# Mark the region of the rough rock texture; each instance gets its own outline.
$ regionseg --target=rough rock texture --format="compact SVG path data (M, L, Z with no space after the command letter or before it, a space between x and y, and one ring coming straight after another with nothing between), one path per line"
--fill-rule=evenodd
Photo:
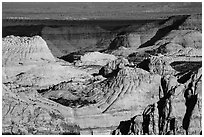
M121 34L122 36L133 35L139 35L138 38L140 35L140 42L135 43L132 47L126 50L120 50L112 51L112 54L117 55L127 56L127 55L135 52L139 49L141 48L148 47L152 46L164 37L166 36L170 36L167 34L171 33L172 30L177 30L180 25L185 22L185 20L189 17L184 15L185 16L176 16L170 17L166 20L162 21L157 21L143 25L143 26L136 28L133 26L128 27L124 29L123 33ZM116 40L119 41L119 44L114 44L110 47L120 47L118 46L131 47L129 46L125 46L128 45L129 41L123 37L121 37L121 39ZM189 41L189 37L192 37L190 36L185 36L185 41L184 39L183 43L189 43L188 47L190 44L193 41ZM182 31L178 31L177 33L180 33L177 35L181 35L179 34L182 33ZM185 34L184 33L181 37L183 38ZM189 30L184 30L184 32L187 31ZM198 35L200 34L195 34ZM198 41L200 40L195 40ZM171 41L166 41L169 42Z
M129 63L127 59L123 58L119 58L117 59L112 61L108 63L99 70L99 74L105 77L112 77L118 73L118 71L128 65L129 65Z
M110 44L109 48L107 49L112 50L114 50L119 48L120 47L132 48L136 48L136 49L141 45L140 34L139 36L136 32L135 34L133 33L129 33L131 34L121 35L117 36Z
M66 105L66 101L77 100L72 102L73 106L77 107L75 114L76 118L76 122L80 125L81 130L83 135L88 133L84 133L89 129L95 133L93 134L99 134L99 133L103 127L106 131L117 125L119 119L126 119L130 117L134 116L134 114L141 113L143 109L149 102L153 102L157 100L157 97L155 93L158 89L157 90L159 83L158 79L161 78L157 75L150 75L150 73L141 69L137 68L123 67L125 68L120 69L116 76L107 79L100 82L93 83L93 84L82 85L75 83L79 86L73 89L69 84L65 89L69 92L63 92L64 88L57 90L59 94L56 94L56 91L51 92L48 90L44 90L43 95L44 96L55 98L56 102ZM146 97L150 99L146 101ZM73 105L77 103L80 105ZM145 98L141 98L142 95ZM84 101L81 105L80 103ZM123 114L125 110L125 115ZM100 121L100 125L98 124Z
M14 134L12 135L20 134L18 135L25 134L79 134L79 127L75 124L74 119L74 115L73 110L69 108L65 108L65 107L61 105L44 98L43 98L35 91L30 90L26 90L21 92L17 92L13 89L9 89L7 86L3 85L2 100L2 133L5 134Z
M173 17L168 20L162 25L158 27L159 29L155 35L138 49L129 49L118 51L111 52L116 55L121 55L126 57L129 53L128 59L131 65L132 63L136 66L148 71L152 74L158 74L162 76L170 75L176 77L177 83L180 85L176 88L172 98L172 107L173 111L172 114L175 118L176 127L175 134L200 134L202 127L201 121L202 117L201 106L201 92L202 82L200 78L202 77L201 71L202 65L202 51L200 50L202 47L202 40L201 28L199 24L200 22L199 16L188 16L184 17ZM122 119L120 123L111 134L143 134L147 133L145 130L145 124L149 123L148 127L148 134L159 134L158 124L158 120L159 116L157 106L159 99L154 103L150 104L143 108L143 113L136 113L135 116L130 119ZM197 90L193 90L193 95L187 95L188 91L189 83L197 83L196 86L192 86ZM140 115L144 115L143 116L142 120L135 122L133 119ZM156 105L152 110L145 109L149 107L153 104ZM174 134L168 129L166 134ZM149 116L149 121L144 122L148 119ZM145 112L149 112L146 115ZM195 27L192 25L195 24ZM186 99L191 98L188 100Z
M196 74L195 80L198 80L197 89L196 88L197 96L196 94L197 99L192 111L187 111L186 108L185 103L186 101L184 97L186 93L185 93L189 83L193 81L190 79L185 83L184 84L180 84L180 86L175 89L175 92L172 98L172 110L171 114L175 119L175 133L176 135L181 134L185 134L184 125L183 123L187 122L191 123L189 125L188 131L189 130L188 134L200 134L202 127L201 118L202 120L202 114L201 110L202 106L201 99L202 101L202 88L201 90L202 84L201 86L202 80L198 78L201 77L202 73L202 69L199 69ZM147 105L142 113L138 113L133 117L129 120L123 121L121 121L117 128L115 128L111 134L118 135L128 135L132 134L134 135L145 134L145 124L148 124L148 134L152 135L159 134L158 124L158 117L159 119L158 110L158 102L157 102ZM184 118L186 114L188 116L190 112L192 116L188 119L189 118ZM146 118L145 116L149 116L149 121L145 122ZM172 134L169 130L169 129L166 130L169 131L165 134ZM152 105L154 105L151 111L150 107ZM193 103L193 99L190 103L191 104Z
M193 30L173 30L175 31L171 31L168 35L163 38L163 40L176 44L182 45L184 48L189 47L195 48L199 49L202 48L202 36L201 32Z
M44 62L55 61L55 59L51 52L46 43L42 38L38 36L32 37L22 37L8 36L2 39L2 56L3 54L2 60L3 58L2 62L3 66L17 66L33 64L40 62Z
M78 69L78 70L72 66L67 66L61 67L60 63L56 63L54 57L50 51L46 43L42 38L38 36L32 37L21 37L9 36L5 38L3 38L2 46L3 68L3 78L4 76L3 82L14 81L19 84L21 85L28 86L46 86L51 84L56 84L62 81L67 81L71 79L73 77L91 77L87 73L83 71Z
M201 32L202 32L202 20L201 22L202 18L202 14L194 14L196 15L192 15L187 18L184 23L180 26L179 27L180 30L197 30Z

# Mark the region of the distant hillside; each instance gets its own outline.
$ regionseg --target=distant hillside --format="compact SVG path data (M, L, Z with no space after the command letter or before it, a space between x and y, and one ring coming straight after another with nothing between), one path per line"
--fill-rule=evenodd
M90 2L85 3L81 2L76 3L70 2L65 3L59 2L49 3L42 2L38 3L28 2L30 3L22 2L8 2L10 3L4 2L2 6L3 19L8 18L43 19L58 19L75 20L98 19L154 19L165 18L170 15L187 14L193 14L202 13L202 3L196 2L190 3L192 2L184 2L180 3L170 2L161 2L163 3L155 2L150 2L146 3L142 2L107 2L94 2L96 3Z

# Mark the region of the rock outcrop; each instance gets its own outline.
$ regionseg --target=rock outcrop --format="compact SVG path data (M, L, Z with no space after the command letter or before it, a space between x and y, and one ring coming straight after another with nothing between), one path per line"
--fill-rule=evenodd
M30 37L22 37L8 36L4 38L3 37L2 44L2 61L3 67L15 66L19 66L26 65L35 64L39 62L42 62L40 63L55 61L55 59L51 52L46 43L40 36Z
M97 52L89 52L85 54L86 55L81 56L80 60L77 62L76 63L77 66L90 65L96 65L103 66L107 64L107 63L116 59L117 59L114 55L108 54Z
M25 134L23 135L34 134L80 134L79 127L79 126L75 124L74 119L74 114L72 109L63 106L47 99L43 98L35 91L30 90L19 92L18 93L13 89L9 89L7 86L3 85L2 100L2 133L4 134L19 135Z
M108 63L99 70L99 74L105 77L112 77L116 75L117 75L118 71L125 67L126 66L130 65L129 64L128 60L124 58L119 58L117 59L112 61Z

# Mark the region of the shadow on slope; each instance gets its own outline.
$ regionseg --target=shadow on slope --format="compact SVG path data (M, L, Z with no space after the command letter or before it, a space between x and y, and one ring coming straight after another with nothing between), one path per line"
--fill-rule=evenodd
M191 15L182 15L180 16L173 16L170 18L162 25L163 27L158 30L154 37L153 37L148 41L140 46L139 48L142 48L154 45L155 42L159 40L163 37L165 36L171 31L179 28L179 26L185 22L185 20ZM170 22L170 26L169 24Z

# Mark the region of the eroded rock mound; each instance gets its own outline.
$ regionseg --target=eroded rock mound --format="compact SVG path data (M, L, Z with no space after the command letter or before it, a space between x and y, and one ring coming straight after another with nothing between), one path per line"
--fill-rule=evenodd
M2 62L3 66L7 66L5 67L12 66L17 66L35 64L40 62L42 63L44 62L55 61L55 59L48 47L45 41L39 36L29 37L8 36L2 39L2 54L3 58Z

